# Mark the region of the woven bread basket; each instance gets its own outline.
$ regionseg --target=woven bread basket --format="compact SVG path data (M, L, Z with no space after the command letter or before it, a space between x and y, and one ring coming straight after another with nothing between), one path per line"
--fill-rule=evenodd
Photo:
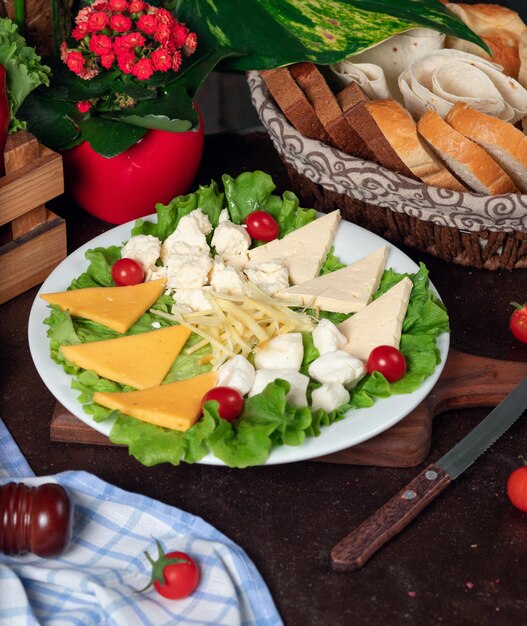
M494 196L458 192L431 186L391 171L373 162L352 156L321 142L304 137L290 124L276 104L258 73L253 71L247 74L253 104L289 174L292 189L300 198L302 205L325 213L339 208L344 218L382 236L395 244L408 246L455 264L492 270L527 268L527 194L509 194Z

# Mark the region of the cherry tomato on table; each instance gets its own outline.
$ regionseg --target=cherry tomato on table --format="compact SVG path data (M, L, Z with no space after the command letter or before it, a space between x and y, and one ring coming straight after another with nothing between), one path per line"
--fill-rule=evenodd
M513 335L519 340L527 344L527 305L521 305L513 302L510 304L516 307L510 318L510 329Z
M524 465L515 469L510 475L507 482L507 492L510 500L513 505L522 511L527 512L527 466L524 459Z
M219 405L218 412L220 417L230 422L238 417L242 412L244 404L244 400L242 394L234 388L222 386L218 386L210 390L203 396L202 403L203 408L204 403L211 400L217 401Z
M170 599L181 599L190 595L196 588L200 579L199 569L195 561L188 555L182 552L176 551L165 554L160 542L156 540L158 551L158 558L155 562L146 551L145 554L152 567L152 577L150 583L140 591L144 591L153 585L157 592L164 597Z
M245 221L248 233L252 239L268 242L277 238L279 233L279 226L275 219L267 211L257 210L248 215Z
M405 375L407 368L406 360L403 354L395 347L387 345L381 345L373 349L369 356L367 364L367 369L370 374L374 371L378 371L390 382L395 382L400 379Z
M139 284L144 280L144 271L140 264L133 259L124 257L120 259L113 264L112 269L112 277L115 283L119 286L127 286Z

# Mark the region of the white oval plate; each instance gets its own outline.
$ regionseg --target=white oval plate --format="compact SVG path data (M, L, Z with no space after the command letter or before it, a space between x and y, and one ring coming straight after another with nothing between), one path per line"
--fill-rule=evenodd
M50 357L47 327L43 322L49 315L47 303L39 297L39 293L52 293L66 290L72 280L86 270L88 264L84 255L88 249L122 244L129 239L135 220L111 229L80 247L59 264L42 285L35 299L30 314L28 329L29 347L36 369L49 390L64 407L87 425L108 436L113 424L113 419L98 423L85 413L77 399L77 392L71 389L72 378ZM438 380L445 363L449 347L449 333L442 333L436 341L441 354L441 362L433 373L415 392L377 400L371 408L351 410L345 419L323 429L319 437L307 438L301 446L281 446L273 449L265 464L276 464L300 461L330 454L355 445L371 438L393 426L411 412L428 394ZM343 262L348 264L368 254L383 245L387 245L389 250L387 266L399 272L415 273L419 268L406 254L379 236L346 221L341 221L334 245L336 254ZM201 459L202 464L223 465L222 461L210 454ZM146 218L155 222L155 214Z

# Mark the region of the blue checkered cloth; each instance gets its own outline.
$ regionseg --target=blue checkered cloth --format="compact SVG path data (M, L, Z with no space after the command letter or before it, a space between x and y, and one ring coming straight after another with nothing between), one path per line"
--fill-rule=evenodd
M15 558L0 554L0 626L136 626L202 625L227 626L280 626L282 622L267 587L253 564L241 548L201 519L175 508L141 495L124 491L86 472L68 471L52 476L36 477L0 419L0 485L13 481L35 486L44 482L58 482L68 490L75 506L73 539L63 555L55 559L42 559L30 553ZM155 557L157 550L154 537L158 539L167 551L182 551L192 556L199 565L201 577L198 587L189 598L174 601L162 598L151 586L147 592L138 593L150 580L151 568L144 555L145 550Z

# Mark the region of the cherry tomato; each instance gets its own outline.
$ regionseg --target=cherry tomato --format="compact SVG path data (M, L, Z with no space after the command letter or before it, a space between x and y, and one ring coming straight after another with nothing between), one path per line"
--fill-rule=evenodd
M145 554L152 567L152 575L150 583L140 591L144 591L153 585L157 592L164 597L170 599L181 599L190 595L196 588L200 579L199 569L195 561L188 555L182 552L175 551L165 554L160 542L156 540L158 551L158 558L155 562L146 551Z
M510 500L513 505L522 511L527 512L527 464L514 470L510 475L507 482L507 492Z
M212 389L203 396L202 405L209 400L213 400L217 401L219 405L218 412L220 417L230 422L238 417L242 412L244 404L244 400L242 394L234 388L220 386Z
M521 305L513 302L512 304L515 308L515 309L510 318L510 329L513 335L519 340L527 344L527 305Z
M257 210L248 215L245 221L249 235L255 240L268 242L277 238L279 233L279 226L275 219L267 211Z
M369 356L367 364L367 369L370 374L374 371L380 372L390 382L394 382L400 379L405 375L407 368L405 357L397 348L387 345L381 345L373 349Z
M112 277L115 283L119 286L126 286L140 284L144 278L144 271L140 264L134 260L126 257L116 261L112 267Z

